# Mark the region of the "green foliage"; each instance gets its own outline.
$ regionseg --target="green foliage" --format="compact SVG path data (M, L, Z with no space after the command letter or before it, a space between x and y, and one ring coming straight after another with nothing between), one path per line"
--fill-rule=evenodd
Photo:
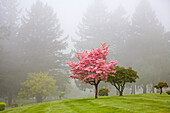
M7 103L1 102L0 103L0 111L1 111L5 110L6 104Z
M29 97L36 97L37 101L38 102L42 102L43 98L46 98L44 97L49 96L55 93L56 93L57 88L56 84L56 80L53 79L53 77L48 75L48 73L44 73L40 72L41 73L29 73L26 81L21 84L22 88L20 89L19 94L18 94L20 98Z
M168 93L166 94L170 95L170 90L165 92Z
M99 91L99 96L108 96L109 91L108 88L100 88Z
M154 88L160 89L158 88L168 87L167 83L165 82L160 82L156 85L154 85Z
M121 97L122 95L124 94L122 94L125 87L125 83L130 82L128 83L136 82L136 79L140 77L138 76L136 71L132 70L132 68L130 67L127 69L126 69L123 67L116 66L115 70L116 68L116 72L115 75L114 73L115 77L111 76L109 76L107 82L109 82L116 87L116 88L119 92Z
M59 95L59 97L60 99L65 96L65 93L64 92L60 92Z
M162 94L162 88L164 87L168 87L167 83L165 82L160 82L156 85L154 85L155 88L160 89L160 94Z

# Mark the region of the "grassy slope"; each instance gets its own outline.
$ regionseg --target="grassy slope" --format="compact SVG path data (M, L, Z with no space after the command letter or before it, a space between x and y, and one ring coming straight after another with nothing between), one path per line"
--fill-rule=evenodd
M28 105L22 107L14 108L0 112L1 113L170 113L170 96L166 94L165 93L161 95L159 94L154 94L150 93L152 94L142 94L130 95L126 95L121 97L117 96L101 97L97 98L99 99L94 99L94 97L89 98L77 99L69 99L57 101L47 102L42 103L38 104L34 104Z

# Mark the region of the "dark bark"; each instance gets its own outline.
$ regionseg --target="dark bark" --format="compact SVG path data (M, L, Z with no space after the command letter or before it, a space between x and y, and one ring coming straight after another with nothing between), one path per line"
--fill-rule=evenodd
M99 98L98 97L98 84L99 84L101 80L98 80L96 84L94 80L95 92L95 99Z
M118 91L119 92L119 96L123 96L123 91L125 87L125 82L121 84L117 83L117 86L116 83L113 83L113 84Z
M95 84L95 99L99 98L98 97L98 84Z
M162 88L160 88L160 94L162 94Z
M119 96L123 96L123 91L120 91L119 94Z

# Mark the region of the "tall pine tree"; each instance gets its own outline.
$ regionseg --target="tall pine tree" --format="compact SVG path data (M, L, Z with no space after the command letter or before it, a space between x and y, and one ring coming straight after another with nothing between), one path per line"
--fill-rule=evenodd
M19 61L21 60L20 47L19 41L17 36L19 27L18 28L19 19L18 21L19 14L18 5L18 1L16 0L1 0L0 3L0 15L1 19L0 24L0 37L4 40L0 41L2 47L2 51L0 57L0 64L1 62L0 69L0 74L2 78L2 80L0 84L1 96L7 99L8 101L8 105L11 105L13 99L15 99L17 95L17 93L19 89L21 77L22 74L23 76L21 65L22 63Z
M27 16L23 17L22 20L22 24L19 35L21 39L24 43L23 48L26 72L50 72L50 74L55 76L57 80L57 84L59 88L63 89L67 82L67 77L63 75L67 73L66 72L65 62L68 56L62 52L65 50L67 45L66 40L68 38L63 38L62 33L63 35L63 31L60 26L58 18L57 18L55 13L54 13L52 8L46 4L44 4L40 1L36 1L36 3L32 5L30 11L27 11Z
M100 43L105 42L107 42L106 37L106 30L107 24L106 24L108 20L108 15L107 8L103 1L104 0L95 0L87 9L86 13L85 13L81 23L80 23L78 27L79 29L78 33L77 33L80 37L80 41L77 41L76 45L75 46L77 50L77 51L81 51L86 49L89 50L92 48L94 48L100 46Z
M165 80L165 76L167 76L167 70L169 60L168 59L168 53L166 45L164 40L163 39L164 29L160 22L158 20L148 1L144 0L138 5L132 17L132 23L131 27L130 36L125 42L124 46L119 54L119 62L126 66L131 66L135 68L139 74L140 78L137 83L143 88L143 93L147 93L147 85L150 84L154 84L152 83L157 82L160 80Z

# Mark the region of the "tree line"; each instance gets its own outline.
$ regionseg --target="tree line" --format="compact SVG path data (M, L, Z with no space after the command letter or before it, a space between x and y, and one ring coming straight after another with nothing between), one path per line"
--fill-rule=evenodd
M148 0L142 0L135 9L134 13L132 15L128 15L124 7L120 5L117 9L112 12L108 11L106 4L101 0L95 0L87 9L78 27L79 28L77 32L78 36L82 39L73 41L77 42L75 44L76 51L82 51L83 49L90 50L91 48L95 48L99 46L101 42L105 42L111 45L109 49L110 53L108 59L112 60L115 59L119 61L119 65L125 67L133 67L138 73L140 78L136 84L132 84L132 88L133 92L131 93L135 93L135 87L142 89L144 93L150 92L154 92L153 85L160 81L166 81L169 85L170 81L169 77L170 75L170 69L169 71L170 63L170 51L169 47L170 43L168 41L170 36L168 31L167 31L157 17ZM87 88L77 82L77 86Z
M69 54L64 54L62 51L66 49L67 45L66 40L68 38L63 36L63 31L60 25L59 20L52 8L46 4L42 3L41 1L37 1L31 6L30 10L26 10L25 16L20 14L21 10L18 8L18 4L19 4L17 0L0 0L0 38L1 36L0 43L1 48L0 53L0 96L7 100L9 106L10 104L16 100L22 82L26 80L27 73L49 72L49 75L53 76L56 81L56 85L58 86L58 90L56 90L56 93L59 93L59 91L65 91L67 83L69 84L68 80L66 76L67 72L67 68L65 64L65 59L68 59Z
M165 81L170 84L169 78L170 72L169 68L170 66L170 53L169 48L170 46L168 42L170 35L169 31L166 31L161 23L157 18L149 3L144 0L139 3L131 17L127 16L126 10L121 6L117 7L117 9L112 12L108 12L107 5L104 4L102 0L95 0L87 9L78 27L77 35L82 39L78 40L72 40L75 44L74 46L76 51L89 50L92 48L97 48L101 42L105 42L111 45L109 49L110 53L108 59L111 60L118 60L120 66L127 67L131 67L137 71L140 78L135 85L143 89L143 93L146 93L151 85L151 87L159 81ZM31 73L47 72L55 78L58 87L57 91L64 91L69 83L67 78L68 72L65 61L71 58L71 54L64 54L63 51L68 47L67 37L63 36L64 32L55 13L51 7L37 0L31 7L29 11L26 11L26 15L24 16L20 14L21 10L19 9L17 0L0 0L0 72L0 96L8 100L9 106L16 98L22 82L26 80L27 73L33 72ZM79 88L84 90L85 85L76 83ZM153 93L153 88L149 91Z

